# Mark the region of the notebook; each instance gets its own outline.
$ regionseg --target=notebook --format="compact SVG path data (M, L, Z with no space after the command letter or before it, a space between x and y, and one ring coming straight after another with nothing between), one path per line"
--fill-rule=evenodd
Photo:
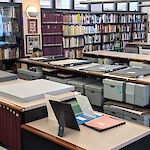
M116 127L121 125L125 124L125 122L120 120L118 120L114 118L107 116L103 115L105 116L102 116L93 120L86 122L84 125L96 130L101 132L102 131Z

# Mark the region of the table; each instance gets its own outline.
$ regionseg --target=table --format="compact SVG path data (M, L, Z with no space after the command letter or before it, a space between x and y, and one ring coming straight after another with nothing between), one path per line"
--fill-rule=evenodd
M145 62L149 62L150 60L150 56L148 55L135 54L131 53L118 52L106 51L100 50L102 51L100 51L84 52L83 54L84 56L95 57L104 57L115 58L129 60L141 61Z
M116 75L112 75L108 73L100 72L94 72L82 70L78 70L76 65L76 67L69 67L57 66L50 64L38 61L33 60L26 58L24 59L19 59L18 61L19 63L33 66L39 66L45 68L52 68L65 71L69 73L69 74L71 73L75 74L74 73L81 75L85 75L103 78L108 78L118 80L129 82L144 84L150 85L150 76L147 76L143 78L137 79L139 78L132 78ZM86 66L84 65L79 65L82 66ZM149 55L149 59L150 61L150 57ZM85 65L89 65L91 64L87 64ZM148 57L147 54L146 56ZM116 53L118 53L117 51Z
M146 150L147 147L150 146L150 142L148 141L150 137L150 128L140 125L126 121L125 120L126 124L118 127L107 130L103 132L99 132L85 126L81 125L80 126L80 131L73 130L68 128L65 128L64 137L62 138L58 136L57 137L58 130L58 126L56 122L47 118L46 118L25 124L21 126L23 135L23 149L26 150L31 150L35 149L37 150L42 149L46 150L51 149L58 149L56 150L62 149L83 150L87 149L90 150L111 150L109 149L115 150L122 149L120 148L127 149L134 149L139 150L137 149L142 149Z
M150 46L150 43L144 42L130 42L126 44L128 45L132 45L145 46Z
M27 122L32 121L46 117L47 117L47 111L45 99L38 99L34 101L26 102L22 102L9 99L4 97L0 97L0 142L5 145L11 149L16 150L20 150L22 149L21 130L21 124L23 124ZM31 81L26 81L18 79L19 80L15 80L6 82L2 82L1 81L0 86L10 84L26 82L30 82Z

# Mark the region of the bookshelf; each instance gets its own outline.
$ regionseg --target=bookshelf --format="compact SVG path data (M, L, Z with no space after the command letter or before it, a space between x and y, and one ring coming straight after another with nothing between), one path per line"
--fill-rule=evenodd
M62 28L63 22L63 13L59 13L49 12L47 9L43 10L42 8L42 40L43 42L42 47L44 56L50 55L53 56L59 55L63 55L63 44L62 46L63 32Z
M21 58L23 56L22 43L23 43L22 38L22 6L21 4L11 3L0 3L0 64L4 64L2 65L0 65L1 69L10 69L13 64L17 59L17 58ZM10 66L10 68L8 68L5 66ZM7 65L6 63L7 61Z
M97 13L85 12L81 13L77 12L71 12L67 11L62 13L62 15L61 22L56 21L55 23L54 19L52 22L48 21L47 22L43 21L42 22L43 25L47 25L49 26L52 24L56 26L57 26L57 23L61 24L62 28L61 33L58 29L56 35L63 37L62 38L63 41L62 46L62 50L60 53L67 57L74 58L81 58L82 56L82 52L86 52L91 51L100 50L115 51L115 43L118 42L120 47L118 51L123 51L127 43L130 42L137 41L142 42L146 41L146 37L147 15L146 13L134 12L105 12ZM47 38L49 33L51 37L54 33L41 31L43 32L43 39L44 41L47 35ZM57 11L52 13L57 14ZM49 10L49 13L53 12ZM50 44L51 43L46 43L46 44Z

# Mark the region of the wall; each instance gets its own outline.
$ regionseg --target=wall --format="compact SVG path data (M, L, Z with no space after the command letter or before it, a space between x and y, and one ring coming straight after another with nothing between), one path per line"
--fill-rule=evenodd
M23 18L23 28L24 32L23 30L24 34L24 52L26 52L26 35L35 35L40 34L40 49L42 49L42 43L41 28L41 17L40 4L40 0L22 0L22 4ZM29 7L29 5L33 5L37 8L38 12L38 16L36 17L37 21L38 33L30 34L28 32L28 19L29 19L26 13L26 9L28 5ZM29 56L27 55L25 54L25 56Z

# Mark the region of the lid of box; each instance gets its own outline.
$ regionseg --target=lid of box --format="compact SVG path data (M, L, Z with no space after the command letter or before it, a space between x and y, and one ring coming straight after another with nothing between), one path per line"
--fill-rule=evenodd
M135 93L135 88L136 84L134 83L126 83L126 91L125 89L126 93L126 94L130 95L134 95Z
M149 96L149 85L137 84L136 85L135 90L135 94L142 97L146 97Z
M20 69L17 70L18 73L27 75L32 76L42 76L44 74L41 72L36 72L28 70Z
M114 80L108 79L103 79L103 83L106 84L112 85L116 86L114 85L119 86L124 86L122 85L126 82Z
M0 82L3 82L16 79L18 78L16 74L11 73L4 71L0 70Z
M95 83L91 83L84 86L85 90L90 90L100 92L104 91L103 90L103 86L101 82L93 82Z
M77 86L83 86L89 83L95 82L97 80L93 79L85 78L80 77L78 78L74 78L67 82L69 84L71 84Z

